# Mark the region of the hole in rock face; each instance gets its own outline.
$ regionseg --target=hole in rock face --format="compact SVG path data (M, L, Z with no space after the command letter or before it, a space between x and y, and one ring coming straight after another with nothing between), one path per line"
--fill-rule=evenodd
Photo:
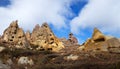
M105 38L100 38L93 41L97 42L101 42L105 41Z
M20 38L21 38L21 36L17 37Z
M39 50L41 51L45 51L45 49L43 48L41 49Z
M53 44L55 42L51 42L48 44Z
M14 36L11 37L14 38Z
M13 41L11 38L10 41Z
M52 50L52 48L48 48L48 50Z
M51 36L52 36L52 34L48 34Z
M50 38L50 40L55 40L52 38Z
M12 32L15 34L16 34L16 32Z
M20 45L23 45L22 41L21 43L20 41Z
M42 25L46 28L47 28L47 25L46 24Z
M98 50L102 50L99 48L95 49Z

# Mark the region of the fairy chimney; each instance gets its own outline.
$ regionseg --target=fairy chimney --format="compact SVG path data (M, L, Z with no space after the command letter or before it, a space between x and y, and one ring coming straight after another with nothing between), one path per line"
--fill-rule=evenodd
M43 49L47 50L51 50L57 52L63 48L64 48L64 46L62 42L56 37L50 28L47 23L43 23L42 26L38 26L40 25L38 23L33 30L31 35L31 39L30 43L35 46L38 46L39 49L43 48Z
M15 45L15 47L19 47L18 46L21 48L25 48L29 46L29 43L28 43L23 30L22 28L19 28L18 23L17 19L16 21L13 21L5 31L4 31L2 39L4 39L2 40L8 43L11 43Z

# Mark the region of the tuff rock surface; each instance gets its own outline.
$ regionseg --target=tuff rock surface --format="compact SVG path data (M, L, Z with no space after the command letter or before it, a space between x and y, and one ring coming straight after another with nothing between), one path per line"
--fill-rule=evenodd
M56 52L64 48L64 46L62 42L56 37L50 28L47 23L43 23L45 24L42 24L42 26L40 26L37 24L33 30L31 36L31 38L30 43L35 46L38 46L37 50L38 49L39 50L40 49L51 50Z
M6 29L5 30L2 36L2 41L13 45L14 47L19 48L25 48L29 47L29 44L24 33L23 29L21 28L19 28L17 19L16 21L14 21L10 24L8 28Z
M73 36L70 35L68 39L64 38L57 38L46 23L45 22L42 26L36 25L32 32L28 31L26 33L18 26L17 21L15 21L10 24L10 25L4 32L4 33L0 38L0 69L62 69L60 68L65 69L120 69L120 39L116 38L112 36L107 36L105 35L95 27L92 37L87 40L83 45L79 45L75 36L71 35ZM51 51L45 51L47 50L53 50ZM41 52L41 49L44 49L44 51L42 50ZM75 39L73 38L74 36L75 38ZM30 48L27 47L31 46L30 47Z
M119 39L118 39L114 37L104 35L103 33L96 28L94 28L94 32L93 33L92 38L88 39L83 45L83 47L82 45L79 49L86 51L103 51L115 53L120 53L120 43Z

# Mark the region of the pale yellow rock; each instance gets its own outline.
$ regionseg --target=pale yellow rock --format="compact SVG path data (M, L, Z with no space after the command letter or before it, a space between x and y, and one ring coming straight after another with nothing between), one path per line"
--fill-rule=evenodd
M103 34L102 35L102 31L101 33L97 28L95 28L93 33L92 38L88 39L83 45L84 47L84 51L96 51L94 52L100 51L109 52L116 53L120 53L120 48L119 50L120 46L120 42L119 39L115 38L112 36L107 36ZM77 48L81 50L82 50L82 47Z
M78 59L80 57L77 55L70 54L72 55L67 56L67 60L73 60L74 61Z
M81 45L78 49L79 51L83 51L85 48L84 44L82 47Z
M2 39L4 39L2 40L8 43L16 45L14 46L19 46L24 47L22 48L29 47L30 46L27 40L23 30L22 28L19 28L18 23L18 21L13 21L5 31L4 31Z
M92 36L92 40L97 41L95 40L104 39L105 41L105 37L104 34L100 33L102 32L100 31L96 28L94 28L94 31Z
M62 42L56 37L50 28L47 23L43 23L45 24L42 24L42 26L40 26L37 24L33 30L31 34L31 38L30 43L34 46L40 46L36 49L38 50L42 48L44 48L46 50L50 49L51 50L55 52L57 52L62 49L64 48L64 46Z
M4 51L6 48L1 46L0 47L0 52Z

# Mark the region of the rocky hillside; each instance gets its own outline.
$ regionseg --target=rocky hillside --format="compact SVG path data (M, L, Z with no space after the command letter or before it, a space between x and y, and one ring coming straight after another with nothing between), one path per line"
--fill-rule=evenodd
M74 35L73 33L70 33L68 39L64 38L57 38L50 28L48 24L47 23L43 23L40 27L39 24L37 24L31 33L30 31L24 32L24 30L18 26L18 21L13 21L9 26L3 33L4 34L0 36L0 69L120 69L120 39L112 36L109 36L105 35L100 31L96 28L94 29L93 34L91 38L86 40L82 45L79 45L77 39Z

